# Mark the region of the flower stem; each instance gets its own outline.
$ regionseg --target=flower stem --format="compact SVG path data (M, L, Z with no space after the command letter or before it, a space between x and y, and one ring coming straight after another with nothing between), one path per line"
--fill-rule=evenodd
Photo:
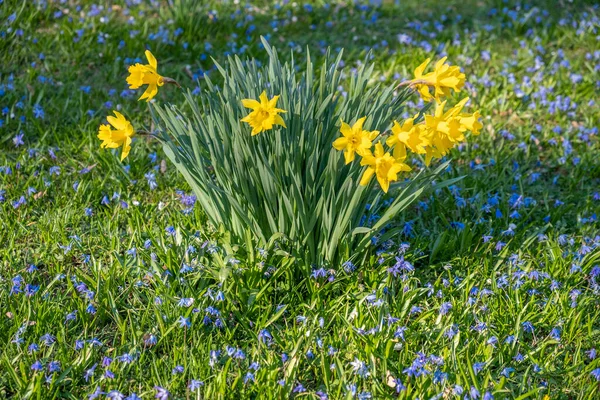
M420 80L416 79L414 80L407 80L400 83L396 86L396 90L397 89L401 87L407 86L411 88L415 88L413 87L417 85L423 85L432 86L434 85L425 80Z
M163 82L167 84L173 84L177 86L177 87L181 89L182 88L180 84L175 80L171 78L167 77L163 77Z

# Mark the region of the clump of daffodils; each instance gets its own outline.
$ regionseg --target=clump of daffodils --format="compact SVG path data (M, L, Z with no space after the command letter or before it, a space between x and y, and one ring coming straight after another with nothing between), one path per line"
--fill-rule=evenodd
M307 66L299 72L294 62L282 63L275 50L263 39L264 47L269 55L269 62L261 66L230 59L225 67L217 65L218 74L227 84L220 87L205 80L201 101L189 90L183 91L186 113L173 105L162 105L155 100L164 85L178 83L160 73L158 63L151 51L146 51L147 64L139 63L129 66L126 81L130 89L144 90L138 100L146 100L152 109L153 129L150 134L161 142L165 154L189 183L209 221L214 227L222 226L237 239L247 238L249 230L263 246L283 234L286 239L287 251L307 266L328 264L339 265L350 258L362 257L375 236L386 238L395 232L385 227L435 180L441 188L446 182L438 179L448 163L443 164L409 181L384 205L381 199L404 174L412 170L408 156L422 157L428 166L434 158L445 157L454 146L464 141L468 132L478 134L482 127L479 112L464 112L468 97L456 102L449 97L461 91L465 82L465 75L442 59L428 70L429 60L416 67L414 79L400 84L404 89L400 96L394 97L395 84L383 90L367 85L372 79L372 68L359 67L345 96L339 96L341 57L323 60L320 76L316 76L310 58L306 58ZM135 136L149 133L135 127L118 110L97 130L102 148L121 149L121 161L129 155ZM412 90L426 101L435 103L431 114L419 113L402 121L397 118ZM380 217L372 226L363 226L364 209L378 210ZM382 190L372 191L373 186L379 186Z
M332 143L335 149L344 151L344 157L347 164L353 161L356 154L362 157L360 165L367 166L359 185L367 185L375 175L383 191L387 193L391 182L398 181L398 173L412 170L405 162L408 150L416 154L425 156L425 164L429 166L433 158L442 158L454 147L465 140L465 134L468 130L475 135L479 134L482 125L479 121L480 115L477 111L471 114L461 112L470 98L464 98L448 110L444 111L447 101L441 99L451 95L451 89L458 93L465 84L465 74L461 73L459 67L446 64L446 56L436 63L433 71L426 74L424 72L430 62L429 58L414 70L414 80L403 82L400 86L409 86L415 89L425 101L437 100L435 115L425 115L423 120L417 124L419 114L407 119L401 123L394 119L391 133L384 142L392 152L386 151L382 144L383 138L375 144L375 148L372 152L372 144L379 135L378 131L369 132L361 129L367 117L359 118L351 129L343 120L340 130L342 136Z
M375 175L383 191L387 193L390 183L398 180L398 173L412 170L405 162L408 150L416 154L425 156L425 163L428 167L432 159L444 157L454 146L465 140L465 133L469 131L478 136L482 125L479 121L480 114L476 111L471 114L461 112L469 99L465 98L445 112L446 102L443 98L451 95L451 90L458 93L465 84L465 74L460 72L460 67L446 64L446 56L435 64L433 71L424 73L431 60L426 60L414 70L414 79L400 84L414 88L426 102L434 99L437 103L434 115L426 115L423 121L416 123L419 118L418 114L400 123L394 119L391 133L385 141L391 152L385 150L382 144L383 139L377 142L373 151L373 144L380 135L378 130L369 131L362 129L367 117L358 118L352 126L341 120L340 136L333 143L333 148L343 152L346 165L353 162L357 156L361 157L360 165L367 167L359 184L366 186ZM242 106L253 111L240 120L251 127L251 137L278 126L287 128L284 120L281 115L288 111L276 107L280 95L269 98L264 90L257 99L241 99ZM139 99L149 101L155 97L160 87L167 83L179 84L171 78L164 77L158 73L158 63L151 51L145 51L148 64L135 63L128 68L129 75L126 80L130 89L137 89L145 85L146 89ZM114 111L116 117L107 117L109 124L100 125L98 137L102 141L101 148L117 148L122 146L121 161L130 153L132 138L135 133L132 125L120 112Z
M374 175L383 190L387 194L391 182L397 181L399 172L411 171L411 167L405 164L407 149L416 154L425 155L425 164L429 166L433 158L440 158L448 154L449 150L465 140L465 133L470 130L475 136L479 134L482 125L479 121L480 114L476 111L470 115L461 111L470 98L464 98L444 113L446 102L443 98L451 95L451 90L458 93L465 84L465 74L460 72L460 68L445 63L446 56L436 63L433 71L425 74L425 70L430 62L429 58L414 70L415 79L402 84L413 87L425 101L435 100L437 104L434 115L426 115L421 123L414 122L420 118L418 114L400 123L394 119L390 135L385 142L392 152L385 151L382 142L377 142L373 151L373 143L381 134L376 130L370 131L362 129L367 117L358 118L352 126L341 120L340 130L341 136L333 142L333 148L343 152L346 165L354 161L356 156L361 157L360 165L367 166L359 185L367 185ZM284 120L279 114L287 111L275 107L280 96L274 96L270 101L264 90L257 101L253 99L242 99L243 106L254 110L240 121L250 124L252 136L271 129L276 125L286 127Z

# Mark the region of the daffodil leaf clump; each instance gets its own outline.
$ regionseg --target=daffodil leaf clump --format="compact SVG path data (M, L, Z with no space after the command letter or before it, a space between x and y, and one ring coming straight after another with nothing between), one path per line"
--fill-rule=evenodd
M338 89L342 80L341 53L335 59L327 55L322 65L316 71L309 55L303 72L298 73L293 63L281 63L276 50L263 41L270 60L264 67L252 60L245 61L230 57L225 65L216 65L224 83L219 87L206 76L202 94L197 97L187 90L183 107L152 103L155 124L166 154L189 183L212 224L223 227L241 239L249 232L262 243L276 236L286 237L290 253L304 261L304 265L340 264L359 255L393 218L413 202L445 166L410 177L401 176L412 169L406 163L406 147L422 154L431 146L432 130L423 124L393 122L402 112L404 103L414 90L409 84L404 87L369 85L374 67L362 65L351 78L345 95ZM367 209L378 212L380 219L372 226L362 226ZM386 192L396 185L397 189L385 208L381 206ZM395 149L383 149L386 138ZM389 230L381 238L392 236L395 231ZM390 131L385 137L379 133Z

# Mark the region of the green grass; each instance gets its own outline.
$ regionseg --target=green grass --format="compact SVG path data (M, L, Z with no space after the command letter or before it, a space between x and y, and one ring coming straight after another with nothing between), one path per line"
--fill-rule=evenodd
M588 352L600 343L600 233L597 215L600 210L599 112L596 100L599 87L599 10L589 2L535 2L536 9L500 1L438 2L430 1L384 2L381 7L314 1L312 11L288 3L277 8L265 0L248 7L231 3L179 1L136 4L100 2L104 9L96 16L89 1L78 10L74 2L50 2L47 8L28 2L6 0L0 4L0 244L0 398L85 398L97 390L154 399L157 385L168 390L173 398L315 398L326 392L330 399L396 397L395 377L407 388L398 392L399 398L451 398L464 389L463 398L474 388L497 399L536 398L593 399L599 396L600 361ZM139 138L123 165L117 153L99 149L96 130L112 109L120 109L139 127L151 125L146 103L136 101L140 91L121 98L128 66L149 47L158 59L161 71L193 89L202 71L215 76L211 57L222 63L229 51L266 60L259 36L264 34L282 55L303 61L306 45L315 56L327 47L344 47L347 78L370 49L377 76L385 83L407 77L425 57L439 58L438 45L467 74L472 105L484 114L482 134L451 154L452 164L443 179L465 176L457 185L428 193L392 223L398 234L390 243L379 243L368 262L352 270L336 264L333 282L306 276L298 280L284 241L262 245L252 238L238 244L225 232L209 225L202 209L184 204L191 191L154 141ZM393 276L388 271L402 255L415 269ZM163 87L157 100L181 102L174 88ZM422 361L424 376L410 376L408 369ZM410 35L413 44L400 43L398 34ZM188 388L193 379L204 382L195 392ZM16 147L13 138L22 131L24 144ZM60 371L49 373L52 361L60 361ZM151 187L146 174L153 173L157 188ZM152 37L167 31L167 43ZM178 305L181 299L194 298L192 305ZM179 327L181 318L189 318L190 327ZM407 115L419 108L417 96ZM115 359L108 367L102 364L104 357ZM46 333L56 340L43 345ZM39 360L43 371L30 368ZM66 321L67 315L76 311L76 319ZM478 374L472 367L485 362ZM86 381L84 373L97 365Z

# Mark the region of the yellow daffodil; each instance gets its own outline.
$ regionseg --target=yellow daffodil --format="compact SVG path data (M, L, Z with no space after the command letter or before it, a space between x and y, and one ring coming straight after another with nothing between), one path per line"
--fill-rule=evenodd
M377 143L373 154L369 151L362 156L361 165L368 166L364 173L360 182L360 185L367 185L371 179L373 175L375 175L383 191L387 193L389 189L390 182L397 181L398 179L398 173L402 171L410 171L411 169L408 165L404 164L406 153L404 149L403 156L399 159L392 157L389 153L385 152L382 143ZM400 142L397 146L403 149L405 148Z
M471 131L475 134L479 134L482 124L477 120L480 116L478 112L471 114L461 114L462 109L469 99L465 98L444 113L445 102L438 103L434 115L429 115L425 116L425 120L424 129L426 129L430 138L431 145L426 147L426 157L425 162L428 166L432 158L439 158L447 154L449 150L459 143L465 140L465 131Z
M140 100L146 99L147 102L157 94L159 86L163 86L165 82L165 78L157 73L157 63L156 59L150 51L146 50L145 54L149 64L144 65L137 63L135 65L131 65L128 69L129 75L126 80L130 89L136 89L144 85L148 85L147 89L139 99Z
M362 129L365 121L367 117L363 117L356 121L351 128L347 123L343 122L340 131L344 135L333 142L333 147L337 150L344 151L345 163L348 164L354 160L356 154L361 156L371 148L372 142L378 135L380 131L367 131Z
M110 125L106 124L101 125L99 128L98 138L103 141L100 146L103 148L117 148L122 146L121 161L123 161L128 155L131 149L131 141L135 133L132 125L122 114L117 111L113 111L116 117L108 116L107 119Z
M401 151L405 151L404 147L408 147L412 152L419 154L425 154L426 152L425 147L431 144L430 139L427 134L428 133L422 124L414 124L414 120L417 118L417 114L413 117L405 120L401 126L398 121L394 121L392 129L392 135L387 139L386 144L391 147L396 146L394 149L394 157L398 158ZM405 146L399 146L398 145L399 143Z
M456 92L460 91L464 85L466 79L465 74L461 73L459 67L445 64L447 57L444 57L435 64L434 71L423 75L423 73L430 61L429 58L414 70L415 79L413 80L415 88L419 91L424 101L430 101L435 98L436 102L440 102L442 97L451 95L450 88ZM433 95L431 94L430 89L433 89Z
M241 101L244 107L254 110L240 121L250 124L249 125L253 128L251 134L253 136L263 131L269 130L273 128L273 125L279 125L286 128L285 122L279 113L286 113L285 110L276 108L276 104L280 96L279 95L275 96L270 100L267 98L266 91L263 91L259 97L260 101L252 99L245 99Z
M463 141L465 129L461 129L460 119L457 116L468 98L462 101L444 113L445 101L438 104L434 115L425 115L425 125L434 133L440 133L446 137L450 142L455 143Z

